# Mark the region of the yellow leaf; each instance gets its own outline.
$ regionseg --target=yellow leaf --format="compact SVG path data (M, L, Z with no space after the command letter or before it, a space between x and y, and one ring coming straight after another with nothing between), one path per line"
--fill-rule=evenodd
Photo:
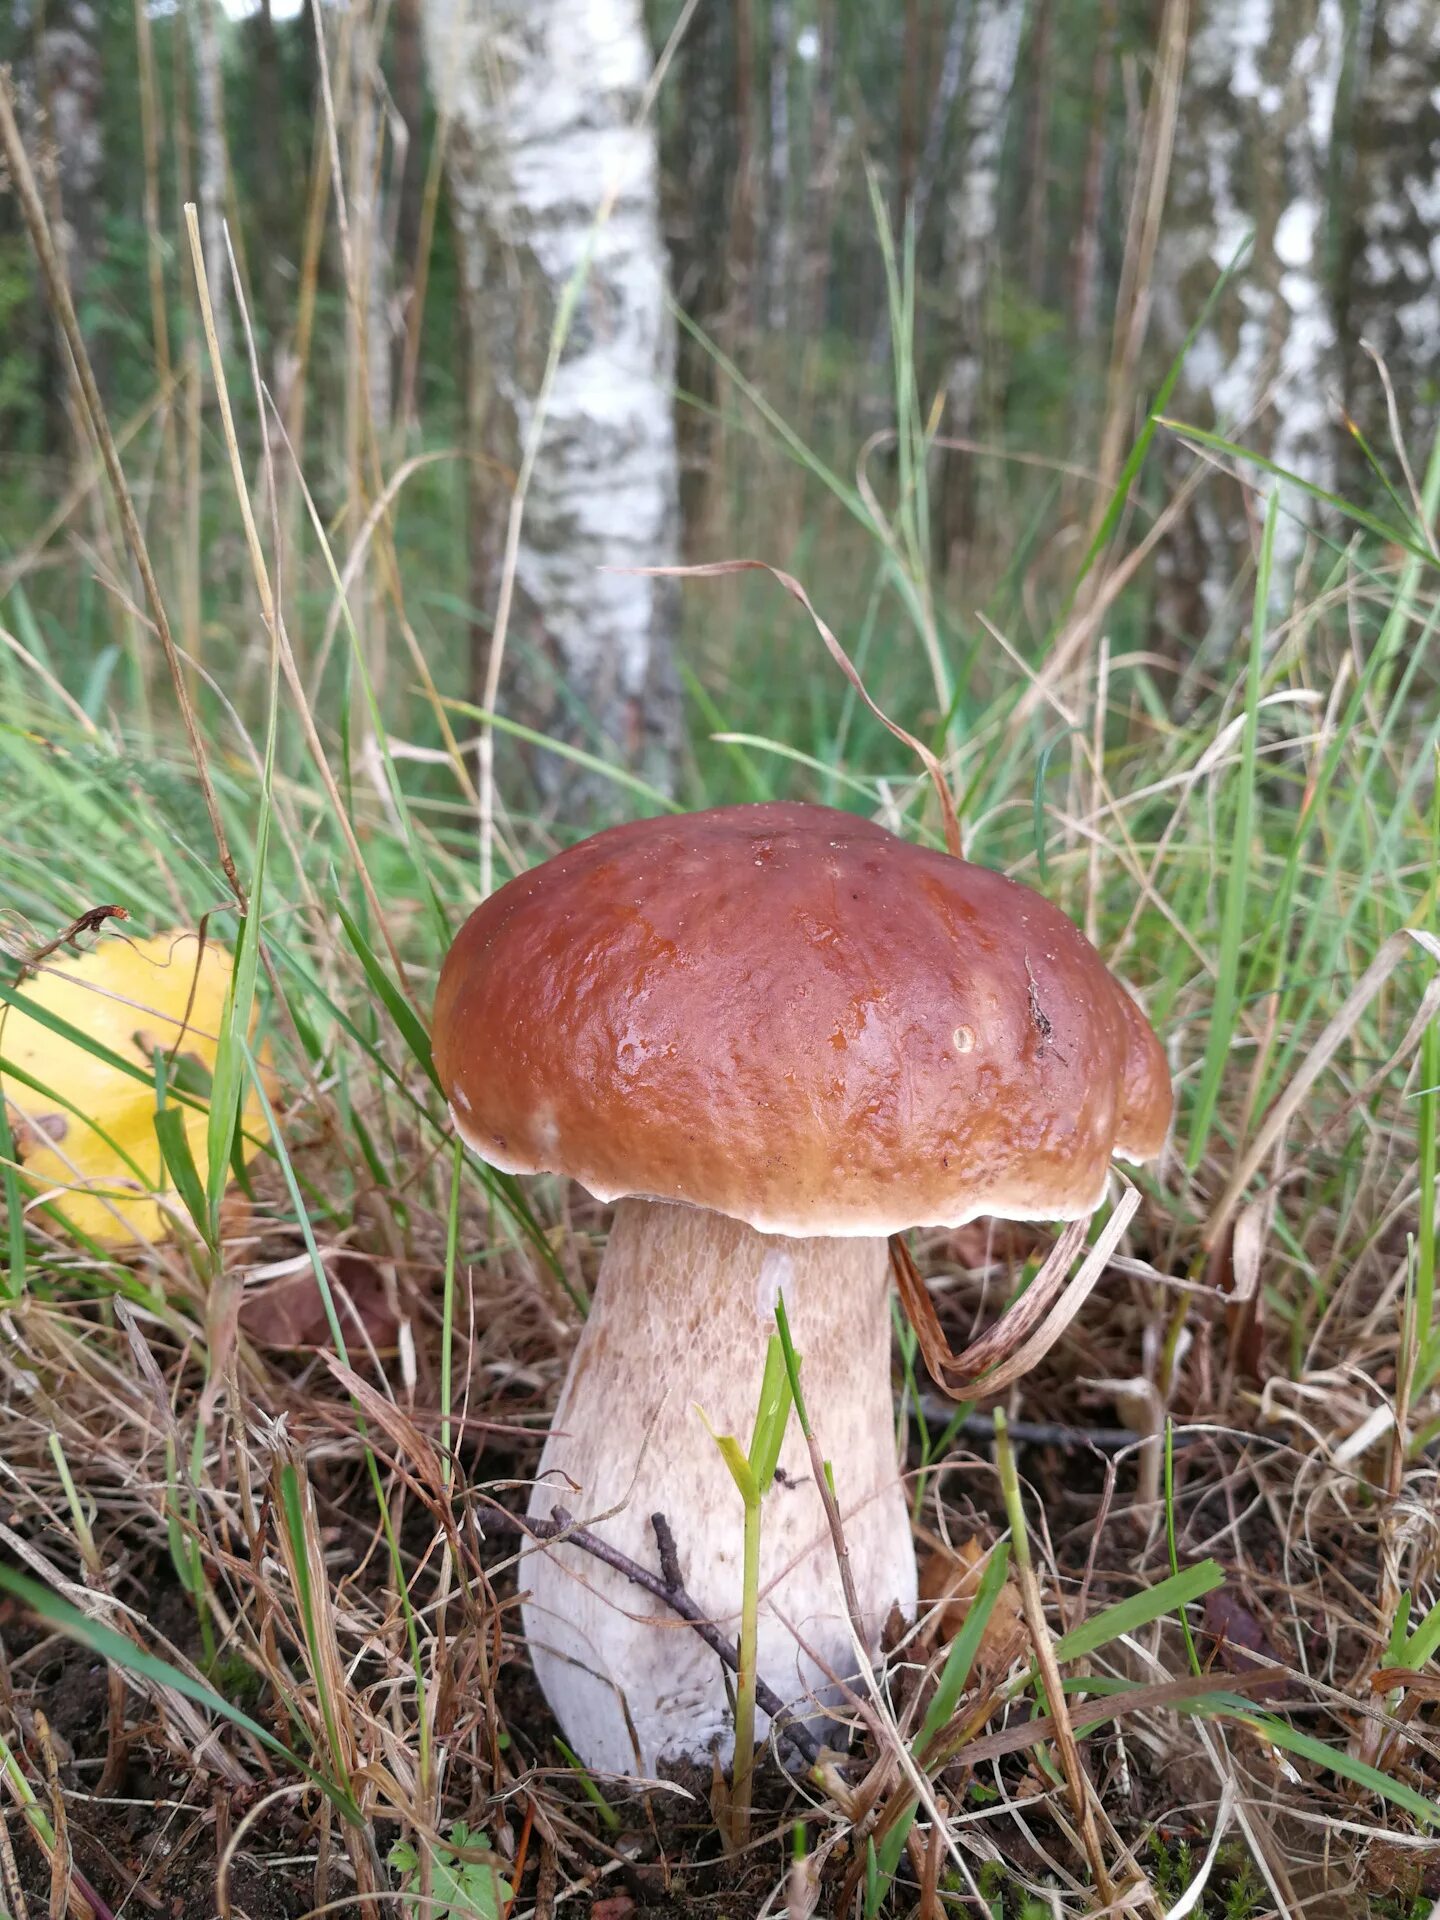
M203 1067L206 1084L215 1064L219 1026L234 963L227 950L192 933L174 931L143 940L109 939L89 953L54 958L22 988L22 1004L0 1009L0 1055L66 1099L77 1112L67 1111L13 1078L0 1080L27 1183L53 1202L73 1229L111 1247L160 1239L183 1210L169 1184L154 1127L154 1082L136 1080L25 1014L23 1003L50 1012L150 1075L155 1047L177 1055L171 1077L183 1081L185 1068ZM207 1111L186 1105L184 1126L196 1164L205 1166ZM263 1115L252 1087L242 1115L241 1128L252 1137L263 1130ZM134 1166L101 1137L107 1133Z

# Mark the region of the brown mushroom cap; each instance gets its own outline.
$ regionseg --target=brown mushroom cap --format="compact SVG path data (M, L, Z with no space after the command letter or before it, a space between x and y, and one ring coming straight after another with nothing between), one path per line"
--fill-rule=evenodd
M507 1172L569 1174L604 1201L637 1194L708 1207L768 1232L795 1235L882 1235L920 1224L957 1225L979 1215L1055 1219L1083 1216L1102 1199L1111 1154L1146 1160L1161 1149L1173 1101L1164 1055L1149 1024L1076 927L1042 896L989 870L911 844L853 815L812 805L772 803L647 820L604 831L510 882L472 913L443 965L434 1013L434 1060L461 1134L484 1160Z

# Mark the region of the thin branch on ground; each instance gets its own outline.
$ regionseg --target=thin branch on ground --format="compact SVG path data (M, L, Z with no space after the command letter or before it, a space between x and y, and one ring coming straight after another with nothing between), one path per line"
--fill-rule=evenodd
M575 1522L565 1508L552 1506L550 1520L518 1516L497 1508L487 1508L481 1524L492 1531L531 1537L540 1543L561 1541L589 1554L659 1600L690 1625L733 1674L740 1668L737 1647L721 1633L679 1582L673 1535L663 1515L652 1515L664 1574L656 1575ZM821 1763L823 1746L801 1722L791 1717L793 1710L761 1679L757 1679L756 1700L771 1720L777 1735L791 1742L811 1766Z

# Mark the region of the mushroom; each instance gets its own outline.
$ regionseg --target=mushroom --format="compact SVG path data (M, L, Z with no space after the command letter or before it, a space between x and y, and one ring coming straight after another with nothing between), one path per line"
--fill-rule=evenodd
M459 1132L481 1159L510 1174L568 1174L617 1211L529 1504L534 1517L562 1505L632 1560L655 1564L652 1514L671 1521L684 1585L707 1615L733 1636L741 1603L741 1507L711 1431L749 1434L778 1296L783 1290L811 1416L832 1465L854 1583L871 1652L893 1607L914 1611L917 1571L899 1463L891 1379L887 1237L918 1225L957 1226L981 1215L1051 1220L1084 1218L1105 1196L1112 1152L1140 1161L1160 1151L1172 1107L1164 1054L1142 1014L1071 921L1025 886L827 807L769 802L644 821L603 831L508 883L471 914L441 969L433 1056ZM560 1542L528 1557L523 1622L539 1680L574 1750L595 1770L652 1773L661 1761L728 1755L733 1739L721 1666L697 1635L608 1566ZM758 1672L787 1703L827 1706L857 1665L833 1550L805 1445L792 1420L764 1517Z

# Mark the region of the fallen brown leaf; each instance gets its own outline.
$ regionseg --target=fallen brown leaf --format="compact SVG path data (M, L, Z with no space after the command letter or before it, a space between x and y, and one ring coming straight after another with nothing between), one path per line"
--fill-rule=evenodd
M931 1644L946 1644L954 1639L964 1623L978 1587L988 1550L974 1534L957 1547L938 1542L922 1559L919 1576L921 1602L935 1610L930 1623ZM983 1672L994 1676L1007 1670L1025 1646L1026 1631L1020 1595L1012 1580L1005 1579L981 1637L975 1665Z

